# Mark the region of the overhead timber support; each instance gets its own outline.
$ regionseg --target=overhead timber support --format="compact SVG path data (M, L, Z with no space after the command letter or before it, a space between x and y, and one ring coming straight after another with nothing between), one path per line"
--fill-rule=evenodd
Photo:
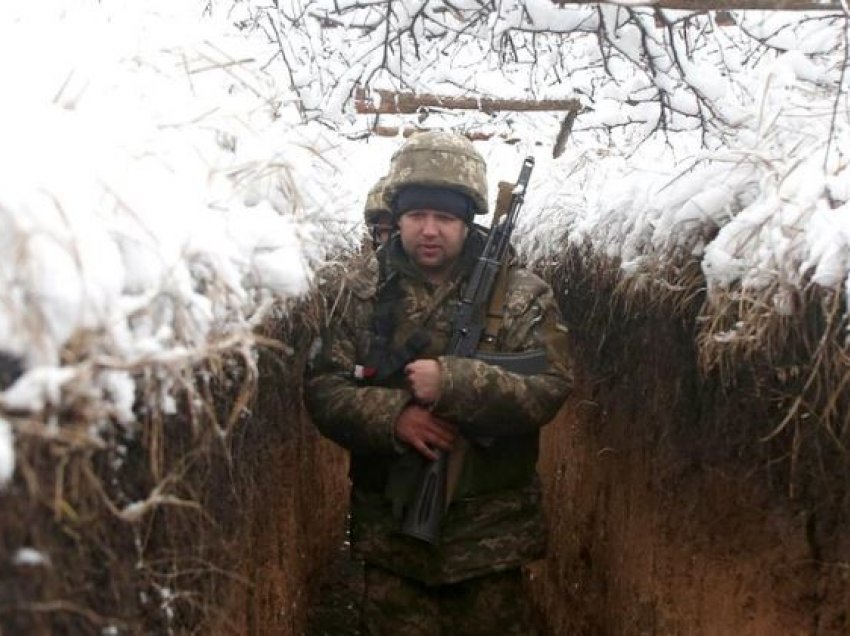
M553 153L555 158L561 155L577 114L582 108L580 101L576 99L512 99L405 93L379 89L369 91L359 86L355 91L355 111L359 114L414 114L428 108L440 108L448 110L475 110L488 113L500 111L550 111L566 113L555 142ZM414 126L376 126L371 131L379 136L394 136L401 134L406 138L418 130ZM494 133L484 132L466 132L466 136L472 140L486 140L492 137ZM516 143L517 139L509 136L499 135L508 143Z
M603 4L615 4L630 8L643 7L652 7L663 9L685 10L702 12L709 11L756 10L773 11L844 11L840 2L819 2L811 0L654 0L628 0L621 2L611 2ZM590 4L576 0L551 0L555 5L562 6Z
M379 89L367 92L363 87L355 90L355 109L358 114L416 114L423 108L441 108L449 110L475 110L483 112L512 111L577 111L582 107L577 99L519 99L457 96L443 96L431 94L420 94L397 92Z

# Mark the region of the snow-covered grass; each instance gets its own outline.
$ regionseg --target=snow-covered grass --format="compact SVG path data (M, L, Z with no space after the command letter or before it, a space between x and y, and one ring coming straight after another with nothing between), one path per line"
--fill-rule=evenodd
M239 32L225 16L203 16L204 2L67 2L45 5L11 1L0 8L0 78L5 88L0 110L0 224L0 348L23 357L28 372L3 397L4 408L35 412L60 402L63 390L79 379L91 399L112 404L106 413L130 422L134 395L133 372L150 364L189 365L214 351L250 343L253 329L274 298L298 297L308 289L313 265L332 249L356 243L356 224L334 149L336 137L317 124L303 125L281 76L262 70L271 53L265 42ZM4 420L0 445L0 478L8 479L12 457L9 426Z

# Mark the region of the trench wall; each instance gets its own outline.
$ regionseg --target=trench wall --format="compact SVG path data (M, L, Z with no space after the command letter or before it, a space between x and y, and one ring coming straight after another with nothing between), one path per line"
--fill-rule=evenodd
M307 632L307 613L319 590L322 572L338 554L343 538L348 501L347 458L342 450L320 437L306 417L301 417L288 440L261 448L251 460L256 472L249 500L244 503L245 522L233 547L236 563L234 569L238 577L228 584L219 609L199 633L263 636L269 634L285 636L301 636Z
M338 554L344 532L348 493L345 453L317 434L301 406L301 375L313 331L306 325L289 325L282 321L271 326L267 335L280 344L260 349L257 376L238 354L209 361L185 374L185 384L193 393L175 392L176 412L169 413L157 400L164 392L157 387L155 370L147 380L148 393L139 396L138 427L111 427L100 438L89 435L93 422L72 408L58 415L58 427L49 427L36 419L18 421L15 476L0 493L0 636L188 634L301 636L305 633L309 606L318 589L320 571ZM129 518L121 514L158 491L167 499ZM41 561L19 559L21 547L38 552Z
M578 374L577 389L542 438L541 468L550 528L549 556L530 569L532 590L551 635L850 634L850 544L847 518L849 473L845 453L825 452L830 443L811 429L792 428L766 442L781 413L754 384L723 389L717 379L698 373L692 321L654 317L620 321L615 330L574 329ZM347 508L346 453L320 437L302 412L299 381L310 334L306 328L276 335L294 350L269 350L261 356L257 391L243 404L239 378L207 387L219 421L237 412L225 444L212 442L199 451L197 430L203 418L197 414L151 424L136 438L119 470L111 468L109 448L74 446L75 436L46 439L37 427L19 440L19 468L13 484L0 494L0 634L101 634L113 623L124 626L118 633L226 634L298 636L306 632L308 610L326 566L339 555ZM168 493L203 504L202 508L161 507L132 524L116 519L103 502L140 499L167 475L179 475ZM48 566L13 564L12 555L20 545L34 546L52 558ZM178 599L155 596L169 590L184 592ZM60 431L74 434L76 424L68 419Z
M692 322L656 318L622 321L621 327L591 339L575 333L579 378L576 391L543 436L541 465L552 541L547 559L531 568L533 591L552 634L649 635L694 635L850 634L846 506L846 458L825 455L823 436L791 431L768 442L761 439L779 420L775 408L752 385L724 392L715 378L701 376L697 368Z

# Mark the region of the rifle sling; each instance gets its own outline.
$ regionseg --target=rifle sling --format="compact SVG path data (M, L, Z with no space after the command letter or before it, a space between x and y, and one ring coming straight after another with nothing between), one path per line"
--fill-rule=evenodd
M491 351L494 349L496 339L502 324L504 313L504 305L507 287L508 269L507 264L508 258L506 258L500 269L487 310L485 328L478 350Z

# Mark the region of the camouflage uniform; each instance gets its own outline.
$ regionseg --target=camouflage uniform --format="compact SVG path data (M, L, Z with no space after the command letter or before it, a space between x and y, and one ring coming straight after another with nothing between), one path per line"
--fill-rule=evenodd
M417 581L392 574L382 568L366 565L365 570L365 599L362 612L364 629L367 634L394 636L478 635L483 636L534 636L535 632L529 606L519 591L523 586L521 570L516 568L486 576L478 577L447 586L429 587Z
M389 206L385 201L384 194L387 182L387 177L381 177L369 191L364 208L364 220L367 226L372 249L376 249L388 239L392 231L392 214Z
M444 632L417 629L431 612L436 601L441 613L451 614L444 600L459 595L481 609L507 593L504 581L518 581L520 566L542 555L545 539L540 487L536 472L539 429L555 415L572 384L572 365L568 355L569 346L550 287L538 277L519 267L509 267L502 323L494 344L495 352L520 352L544 349L549 365L547 372L524 377L477 360L444 355L451 335L451 320L464 283L484 243L483 232L472 231L450 279L441 285L430 284L406 256L396 235L379 253L382 269L395 272L392 345L399 348L417 328L431 336L427 349L416 357L437 359L442 373L441 396L432 408L435 415L456 424L466 439L488 441L469 444L454 498L442 519L440 544L435 546L398 534L405 506L413 497L422 461L419 454L396 439L393 428L400 413L412 399L401 373L377 386L356 380L354 370L367 356L372 338L372 316L380 297L376 268L367 266L351 272L344 285L336 319L323 337L323 345L305 389L306 405L321 432L350 451L352 545L355 553L367 563L367 599L363 615L370 633L486 633L447 627ZM425 591L421 607L405 600L414 590ZM404 618L393 624L392 607L404 608ZM507 571L499 584L486 575ZM386 624L379 628L377 618L383 613ZM501 617L500 625L507 627L509 617ZM461 595L461 581L468 591ZM493 590L475 594L474 589Z
M384 193L387 183L387 177L381 177L373 186L368 193L364 209L364 220L367 225L372 225L376 223L381 215L390 215L391 211L384 198Z

